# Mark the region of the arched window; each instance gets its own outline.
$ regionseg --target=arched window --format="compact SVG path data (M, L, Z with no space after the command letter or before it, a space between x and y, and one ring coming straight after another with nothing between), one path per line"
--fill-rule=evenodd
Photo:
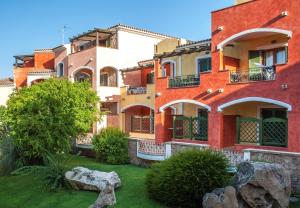
M59 63L57 66L57 76L60 77L64 76L64 64L63 63Z

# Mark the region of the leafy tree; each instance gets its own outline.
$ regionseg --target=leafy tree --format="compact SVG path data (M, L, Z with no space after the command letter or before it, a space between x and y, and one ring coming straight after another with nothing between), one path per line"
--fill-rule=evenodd
M93 91L88 83L72 83L66 80L60 79L50 79L41 83L18 90L12 94L8 102L7 113L9 127L11 131L11 135L14 139L14 143L20 155L30 159L38 158L42 158L47 152L54 153L68 152L71 147L71 140L82 133L88 132L93 122L100 119L101 115L97 107L99 99L95 91Z

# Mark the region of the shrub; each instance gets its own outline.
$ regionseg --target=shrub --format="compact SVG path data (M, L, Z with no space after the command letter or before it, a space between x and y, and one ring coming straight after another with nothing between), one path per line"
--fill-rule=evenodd
M7 111L8 123L11 134L17 149L20 153L20 157L24 158L28 158L29 161L36 158L42 161L42 157L48 152L53 154L70 151L72 138L82 133L88 132L93 122L100 118L97 106L99 99L95 91L91 90L89 83L72 83L66 80L50 79L30 87L25 87L13 93L8 101Z
M109 128L102 129L100 133L93 138L93 148L96 153L97 159L100 161L112 164L123 164L128 163L129 158L128 153L128 138L126 134L117 128L107 127Z
M33 173L42 178L43 183L44 181L45 188L49 190L50 191L58 191L62 189L63 188L70 188L70 185L65 178L65 172L67 171L65 165L67 158L67 156L63 154L58 154L54 155L50 153L49 153L44 156L44 165L42 166L24 166L12 172L11 175L24 175L31 174Z
M5 175L7 175L17 167L17 156L16 151L11 138L6 135L2 135L2 137L0 140L0 176Z
M226 170L228 166L228 159L221 153L209 150L198 150L194 149L192 150L187 150L179 153L160 163L155 163L148 172L146 179L147 190L150 197L172 207L201 207L203 197L205 193L210 192L214 189L221 187L229 181L230 177Z

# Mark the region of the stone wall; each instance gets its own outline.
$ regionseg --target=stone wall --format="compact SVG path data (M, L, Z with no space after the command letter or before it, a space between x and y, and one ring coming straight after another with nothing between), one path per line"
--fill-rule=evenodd
M138 157L137 156L137 150L138 140L136 139L129 139L128 144L129 150L129 155L130 163L136 165L144 167L148 167L156 161L154 161L142 159Z
M274 163L278 163L290 171L291 175L292 185L292 191L296 193L300 193L300 153L283 152L279 151L272 151L260 150L248 149L244 151L245 156L250 158L251 161L257 161Z

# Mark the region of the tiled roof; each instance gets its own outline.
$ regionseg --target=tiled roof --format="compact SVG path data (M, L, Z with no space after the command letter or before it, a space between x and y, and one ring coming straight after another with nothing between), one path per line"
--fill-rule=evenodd
M45 48L43 49L36 49L33 51L38 52L53 52L53 49L51 48Z
M106 29L108 29L108 30L116 28L122 28L131 30L135 30L145 33L153 34L159 36L161 36L167 38L178 38L176 37L175 37L168 35L156 32L152 32L152 31L140 28L127 25L119 23L119 24L112 26Z
M190 41L186 44L180 45L175 48L182 48L194 46L205 44L209 44L211 43L211 39L203 39L205 40L194 41Z
M13 78L3 78L5 79L0 79L0 86L14 86L14 82Z

